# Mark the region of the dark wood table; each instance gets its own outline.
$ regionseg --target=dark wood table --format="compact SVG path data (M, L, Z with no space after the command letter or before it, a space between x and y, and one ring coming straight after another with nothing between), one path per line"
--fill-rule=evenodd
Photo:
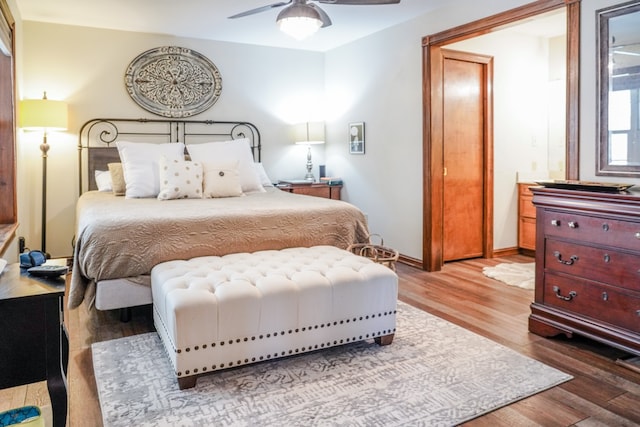
M54 427L65 427L68 403L66 375L69 349L68 338L63 318L63 300L65 289L65 277L50 279L36 278L21 270L18 264L11 264L6 266L0 278L0 389L18 386L40 381L46 380L52 406Z

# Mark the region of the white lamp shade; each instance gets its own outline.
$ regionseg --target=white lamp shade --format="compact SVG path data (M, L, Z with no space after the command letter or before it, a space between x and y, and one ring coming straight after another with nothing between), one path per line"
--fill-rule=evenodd
M66 130L68 125L68 111L67 104L62 101L57 101L45 99L33 99L29 100L24 100L20 102L20 109L19 113L20 127L24 129Z
M324 144L325 142L324 122L307 122L295 125L295 143L308 145L313 144Z

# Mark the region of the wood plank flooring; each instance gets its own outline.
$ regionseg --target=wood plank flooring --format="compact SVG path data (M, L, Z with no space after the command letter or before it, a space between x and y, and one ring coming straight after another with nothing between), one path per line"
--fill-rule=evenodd
M470 260L446 264L441 272L429 273L398 263L398 271L400 278L399 299L574 376L573 380L468 422L465 426L640 426L640 373L616 364L616 359L630 356L622 352L579 337L546 339L529 333L527 327L530 303L534 292L508 286L482 275L482 268L502 262L533 262L532 258L514 254L503 258ZM72 427L102 426L100 410L92 365L90 343L152 331L153 325L150 307L134 308L132 320L127 323L120 322L117 312L89 312L82 307L65 313L70 340L69 383L69 409L68 425ZM48 405L47 385L43 382L0 391L0 411L28 404Z

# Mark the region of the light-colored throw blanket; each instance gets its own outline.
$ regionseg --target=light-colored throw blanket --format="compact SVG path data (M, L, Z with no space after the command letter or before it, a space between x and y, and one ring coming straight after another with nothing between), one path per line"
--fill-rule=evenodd
M77 204L76 241L68 306L72 309L78 307L85 298L91 307L94 303L96 282L107 279L132 278L147 275L156 264L170 260L262 250L325 245L347 248L350 244L367 242L369 233L364 214L356 207L346 202L316 197L297 195L271 188L264 193L254 193L239 197L211 199L188 199L161 201L156 199L127 199L107 193L92 191L83 194Z

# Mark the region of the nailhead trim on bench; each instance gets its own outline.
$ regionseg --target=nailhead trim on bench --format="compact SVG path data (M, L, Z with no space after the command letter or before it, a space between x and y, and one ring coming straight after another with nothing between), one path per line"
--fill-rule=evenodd
M362 336L337 340L327 342L325 346L329 347L341 344L360 341L364 339L375 338L395 333L396 327L391 330L386 330L374 332ZM273 357L278 357L277 353L272 354L267 354L266 356L252 357L251 362L247 359L234 362L232 361L227 364L223 363L211 366L212 371L245 364L258 361L269 360ZM398 311L394 310L392 311L370 315L366 315L364 319L368 319L371 317L379 317L391 315L395 315ZM289 349L288 354L291 355L306 351L306 346L299 349ZM191 374L191 370L186 370L184 374L181 372L176 372L177 377L187 376ZM313 349L324 348L325 342L313 345ZM342 320L333 322L333 325L343 324L345 321ZM289 334L300 332L298 327L294 331L288 330ZM235 342L248 341L247 336L242 340L238 338ZM280 356L287 356L287 351L280 352ZM313 327L311 326L307 329L318 329L318 324ZM205 365L201 372L205 372L209 369ZM193 375L199 372L198 368L194 368ZM174 349L174 352L181 353L182 349ZM225 345L225 341L221 341L218 345ZM194 351L198 350L200 346L194 346ZM215 347L217 343L213 342L210 347ZM205 349L208 345L203 343L202 348ZM188 346L184 351L188 352L191 350ZM264 339L264 335L260 335L258 339ZM229 340L228 344L233 344L234 340ZM250 340L255 340L256 336L252 336ZM300 329L304 332L307 328L304 327ZM359 320L363 320L363 316L359 316ZM266 334L267 338L271 337L271 334ZM286 335L282 330L279 334ZM277 332L273 334L274 337L278 335ZM358 318L353 318L354 323ZM349 323L350 319L345 320ZM309 350L312 350L310 345Z
M394 314L394 316L397 312L396 310L377 314L370 315L373 317L380 317ZM307 329L317 329L318 325L313 326L305 327L300 328L303 332ZM338 324L344 324L345 320L335 321L333 323L334 326ZM368 319L371 317L367 315L363 318L361 315L358 320ZM293 332L298 333L300 329L296 328L295 331L289 330L288 333L292 334ZM183 350L190 353L191 349L189 346ZM182 352L182 349L173 349L178 354ZM265 336L261 334L257 337L260 339L264 339ZM233 340L229 340L228 342L229 346L235 342ZM235 341L236 343L240 343L242 339L238 338ZM221 341L218 345L225 345L225 341ZM198 350L200 346L194 346L194 351ZM202 348L206 350L207 344L203 344ZM256 339L256 337L252 335L251 339L252 341ZM278 335L278 332L274 332L273 335L274 337ZM211 345L213 347L217 346L214 341ZM352 322L356 322L358 319L354 317ZM266 334L266 338L270 338L271 334ZM246 342L248 339L246 336L242 341ZM345 323L349 323L351 319L347 319ZM284 330L279 334L285 335ZM320 325L320 327L323 328L324 324ZM327 324L327 327L330 327L330 324Z

